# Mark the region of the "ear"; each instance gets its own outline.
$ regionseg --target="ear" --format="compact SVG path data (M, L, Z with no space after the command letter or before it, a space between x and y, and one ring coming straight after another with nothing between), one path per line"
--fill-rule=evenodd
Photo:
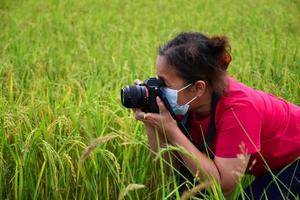
M206 82L202 80L198 80L200 81L196 81L194 84L194 90L196 91L194 91L196 94L196 96L200 96L199 97L203 95L206 91L207 90L207 86L208 86Z

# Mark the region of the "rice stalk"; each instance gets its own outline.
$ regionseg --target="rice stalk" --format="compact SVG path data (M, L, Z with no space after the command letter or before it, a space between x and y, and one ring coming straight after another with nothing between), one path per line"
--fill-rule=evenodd
M83 152L80 159L80 163L83 163L91 154L96 147L109 141L116 138L117 137L119 137L116 134L112 133L113 134L104 135L106 136L101 136L93 140L90 144Z
M195 186L190 190L185 190L180 199L183 200L187 200L193 197L198 194L201 190L206 189L212 186L213 184L213 182L211 181L207 181L203 183L201 183Z
M130 184L128 185L127 186L127 187L121 191L119 195L118 200L120 200L124 199L127 194L131 191L138 190L146 187L144 186L146 185L138 184Z

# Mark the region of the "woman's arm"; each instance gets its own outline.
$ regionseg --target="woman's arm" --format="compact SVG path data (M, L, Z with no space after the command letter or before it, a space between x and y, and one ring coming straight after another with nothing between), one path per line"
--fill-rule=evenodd
M152 152L152 156L155 157L160 150L162 148L166 147L168 143L167 138L166 140L166 135L162 134L159 130L155 128L149 123L148 123L146 118L145 117L146 113L144 112L140 109L133 109L135 116L136 119L143 122L146 131L149 144ZM179 155L175 152L167 152L163 154L162 155L163 160L164 158L166 169L166 173L169 174L171 166L175 167L177 170L179 167ZM143 83L138 79L137 79L133 82L137 85ZM159 164L159 162L156 163Z
M248 155L242 155L242 158L228 158L216 157L213 161L195 147L181 131L178 127L174 127L169 129L168 139L172 145L181 147L191 154L195 159L191 158L191 156L184 154L186 153L179 152L180 155L187 167L193 174L205 179L208 177L212 177L220 183L223 192L225 196L229 196L235 189L238 183L240 178L244 173L248 164L250 156Z
M180 152L179 153L185 164L188 169L195 175L199 176L199 178L201 178L208 179L206 178L211 177L215 178L219 183L221 179L220 173L217 167L214 162L214 161L209 158L204 154L197 149L191 142L181 131L178 127L171 127L167 130L168 132L168 138L171 144L174 146L180 147L184 149L185 152ZM188 155L187 154L186 152L188 152Z
M148 124L144 123L145 128L147 135L148 140L150 147L151 148L153 157L157 156L156 155L160 150L162 148L166 147L167 144L168 146L168 142L165 135L159 132L159 130L155 129L155 128ZM163 158L165 162L166 172L168 174L170 174L170 170L171 166L178 170L179 166L179 162L178 158L179 158L178 154L175 152L167 152L163 154L162 153L162 158ZM159 163L159 159L157 163L158 165Z
M154 127L145 120L148 120L144 118L145 113L140 109L134 109L136 119L143 122L146 132L149 144L152 152L152 156L155 158L157 154L161 149L162 148L166 147L169 143L165 134L163 134L161 130ZM169 151L162 154L162 157L164 161L165 171L167 175L171 175L171 169L174 168L177 170L179 169L180 162L182 162L178 153L174 151L171 152ZM158 158L157 162L158 166L160 164L159 160Z
M213 178L220 183L224 194L228 195L234 190L236 186L239 181L240 176L244 174L249 160L250 155L244 155L244 159L243 161L237 157L235 158L226 158L216 157L213 161L195 147L193 143L184 135L177 125L176 121L173 119L161 100L157 97L157 103L160 110L160 114L148 113L146 122L157 128L159 130L163 130L167 137L168 142L172 145L184 149L184 152L178 151L183 161L186 166L192 173L200 178Z

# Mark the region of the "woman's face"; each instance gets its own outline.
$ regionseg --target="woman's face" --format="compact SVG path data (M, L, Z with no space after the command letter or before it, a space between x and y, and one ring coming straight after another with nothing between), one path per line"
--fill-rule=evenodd
M166 86L167 87L172 89L179 90L184 87L186 86L186 81L185 81L177 75L177 71L175 70L173 66L169 65L166 58L163 56L158 56L157 59L156 63L157 67L157 76L165 82ZM183 90L178 93L178 97L177 102L180 105L186 104L188 102L198 94L198 92L193 83L192 85ZM196 105L195 101L197 100L196 98L196 100L190 103L190 109L188 110L193 110L193 109Z

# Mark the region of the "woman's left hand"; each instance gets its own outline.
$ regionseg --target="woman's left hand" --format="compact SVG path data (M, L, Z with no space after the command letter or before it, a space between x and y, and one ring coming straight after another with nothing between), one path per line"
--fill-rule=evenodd
M168 138L168 136L173 128L177 127L177 123L175 119L173 119L170 113L162 101L158 96L156 99L157 100L157 104L159 108L160 113L146 113L141 111L137 113L137 117L138 119L151 125L156 128L161 132L165 132Z

